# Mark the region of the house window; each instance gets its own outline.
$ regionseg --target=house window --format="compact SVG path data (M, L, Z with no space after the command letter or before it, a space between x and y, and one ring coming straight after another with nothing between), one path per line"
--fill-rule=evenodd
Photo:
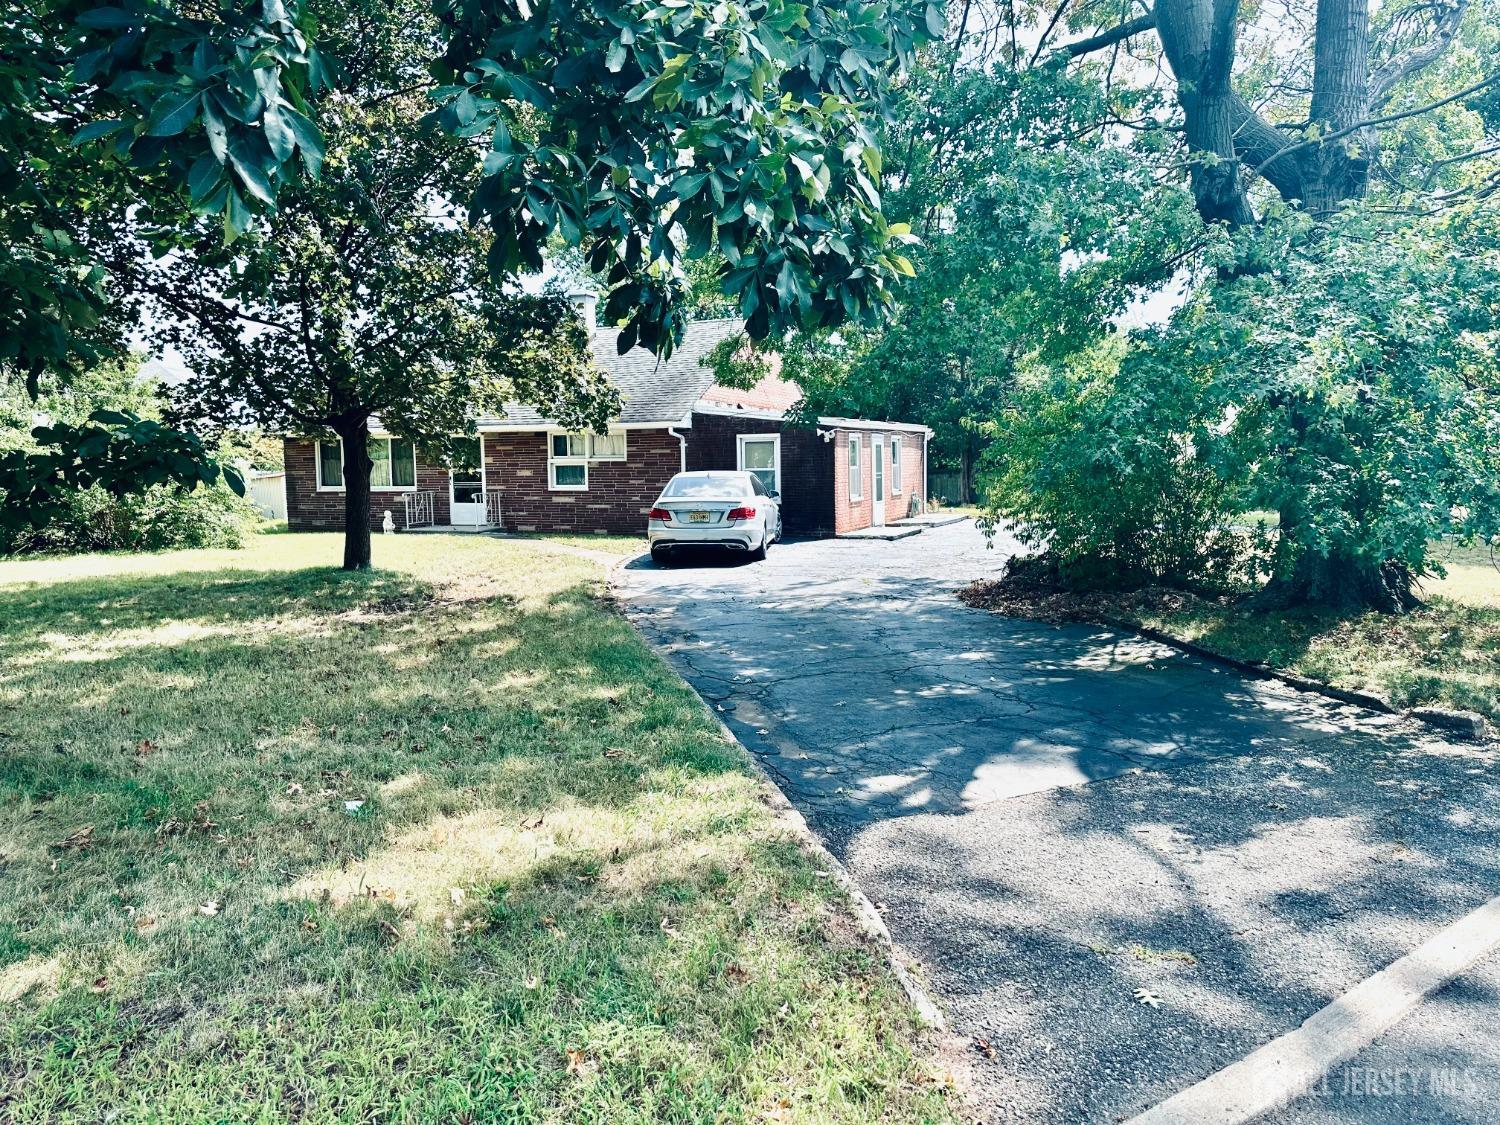
M397 489L414 488L416 483L414 446L411 442L390 438L372 438L368 442L369 455L373 463L371 474L371 486L375 489Z
M627 460L627 443L625 431L616 431L602 435L591 433L554 433L549 436L549 487L555 490L586 490L588 486L588 462L613 462Z
M890 441L891 471L891 492L898 495L902 493L902 439L898 436L893 436Z
M588 435L590 446L590 459L596 461L624 461L626 457L626 433L622 430L602 435L592 433Z
M588 434L557 433L550 435L548 468L549 476L549 488L556 490L586 490L588 485Z
M737 436L738 452L738 469L752 473L758 479L768 494L780 494L780 436L776 434L743 434Z
M390 437L369 437L367 447L372 464L371 489L396 491L416 488L415 450L412 442ZM342 490L344 486L342 439L335 442L318 441L317 464L318 488L326 490Z
M849 500L856 501L862 499L862 447L861 438L857 435L850 435L848 445Z
M343 488L342 453L341 441L330 442L318 441L317 446L317 484L320 489L339 489Z

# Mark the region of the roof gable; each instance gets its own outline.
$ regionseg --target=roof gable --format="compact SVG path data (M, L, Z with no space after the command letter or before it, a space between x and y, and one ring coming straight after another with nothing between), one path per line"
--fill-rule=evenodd
M639 345L623 355L617 354L618 329L596 328L590 338L595 360L621 392L623 403L617 422L626 425L656 423L667 425L684 420L714 384L713 372L700 362L721 341L742 330L742 322L734 318L690 322L686 327L683 340L665 361ZM553 423L532 407L514 403L507 405L503 415L479 418L478 427L545 427Z

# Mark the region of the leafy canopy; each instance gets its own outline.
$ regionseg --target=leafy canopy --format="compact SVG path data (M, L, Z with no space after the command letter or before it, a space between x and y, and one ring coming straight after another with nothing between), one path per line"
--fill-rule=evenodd
M492 230L491 266L497 277L537 268L551 233L584 249L589 269L608 279L607 320L627 323L618 344L667 351L682 325L685 263L716 250L726 259L720 280L757 340L781 329L872 318L889 304L891 283L912 270L899 248L910 235L880 213L881 154L871 125L883 110L889 74L911 60L915 46L942 31L941 8L921 0L813 0L629 0L620 4L571 0L439 0L438 14L451 34L442 60L438 120L454 134L490 140L471 214Z

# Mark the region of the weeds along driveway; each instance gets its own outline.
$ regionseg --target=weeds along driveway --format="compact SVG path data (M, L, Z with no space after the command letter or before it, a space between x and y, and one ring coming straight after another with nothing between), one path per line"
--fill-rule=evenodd
M921 961L960 1032L992 1043L972 1056L978 1098L1000 1120L1097 1121L1141 1111L1283 1032L1500 888L1500 795L1492 755L1423 739L1398 721L1238 675L1151 643L1096 628L1011 621L959 605L951 591L999 569L1010 543L991 550L967 522L894 543L830 541L778 545L764 564L697 559L663 570L642 558L621 571L620 586L637 623L752 750L879 904L896 938ZM1494 1002L1474 1018L1500 1020Z

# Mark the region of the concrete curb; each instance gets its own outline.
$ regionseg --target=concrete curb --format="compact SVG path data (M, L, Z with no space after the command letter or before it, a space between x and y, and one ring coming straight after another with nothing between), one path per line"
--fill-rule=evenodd
M1385 714L1402 716L1449 735L1462 732L1464 727L1445 717L1428 717L1429 707L1403 711L1381 696L1373 693L1341 688L1292 673L1235 658L1153 628L1101 614L1094 618L1097 623L1115 630L1140 636L1205 660L1229 667L1249 677L1279 681L1298 690L1316 694ZM1471 738L1467 741L1484 741Z
M626 600L618 590L617 572L635 558L621 560L608 568L606 580L610 598L622 608L621 616L645 645L662 659L699 703L700 708L730 743L740 748L759 780L764 800L782 822L789 825L803 846L820 860L851 901L860 931L880 949L891 972L907 997L921 1023L934 1030L944 1031L948 1025L940 1007L907 967L881 915L844 865L820 840L752 750L745 745L693 687L683 679L667 658L624 611Z

